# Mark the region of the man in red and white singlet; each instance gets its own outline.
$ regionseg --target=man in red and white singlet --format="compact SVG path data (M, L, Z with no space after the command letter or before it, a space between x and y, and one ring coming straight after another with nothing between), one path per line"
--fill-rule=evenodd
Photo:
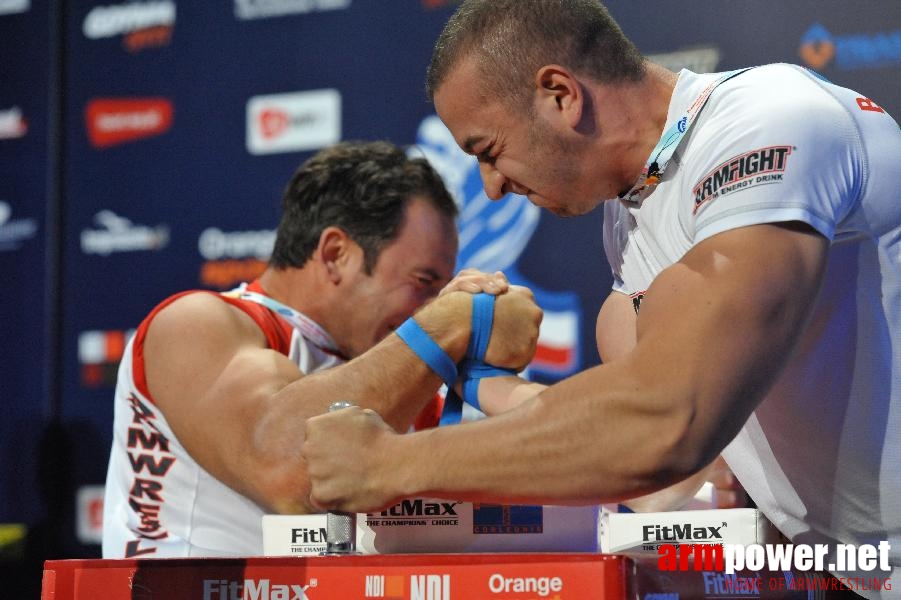
M496 292L495 323L510 333L490 348L494 364L520 369L531 359L541 314L527 290L508 286L503 276L464 271L451 282L457 249L456 206L440 179L424 159L413 159L389 143L343 143L319 153L300 166L284 192L282 217L269 266L259 279L230 292L188 291L166 299L147 316L128 345L120 368L115 397L114 436L105 491L103 551L104 558L257 555L262 553L261 516L266 513L302 513L318 511L310 502L308 473L301 452L307 418L326 412L330 404L341 399L378 412L396 431L406 431L417 422L433 421L435 395L442 381L392 332L416 311L416 321L458 362L464 355L469 336L471 291Z

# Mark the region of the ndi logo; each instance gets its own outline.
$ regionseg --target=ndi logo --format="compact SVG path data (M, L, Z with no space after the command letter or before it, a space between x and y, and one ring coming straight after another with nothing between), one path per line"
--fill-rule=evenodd
M529 366L527 374L535 373L553 381L573 374L581 368L580 349L581 306L577 293L569 291L551 291L542 289L538 283L520 274L517 264L537 229L541 215L539 208L531 204L526 197L510 194L497 202L491 201L484 192L476 159L460 150L451 134L437 116L426 117L420 124L417 135L417 146L410 153L424 155L439 173L461 210L458 220L459 238L458 268L475 268L486 272L503 271L511 283L530 287L544 312L535 359Z
M429 575L411 575L410 580L410 596L411 600L450 600L451 595L450 576L446 575L427 574Z

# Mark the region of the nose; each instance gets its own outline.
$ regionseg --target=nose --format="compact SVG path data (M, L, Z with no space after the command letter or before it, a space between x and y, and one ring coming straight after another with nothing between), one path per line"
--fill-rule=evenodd
M487 197L492 200L499 200L505 195L504 186L507 179L491 163L484 161L479 163L480 176L483 182L483 186Z

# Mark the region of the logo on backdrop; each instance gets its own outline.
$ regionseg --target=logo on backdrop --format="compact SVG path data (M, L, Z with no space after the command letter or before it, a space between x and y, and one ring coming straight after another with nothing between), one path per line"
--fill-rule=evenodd
M348 9L351 5L352 0L234 0L234 7L235 17L241 20L247 20L301 14Z
M798 55L806 65L816 70L822 70L833 64L839 70L851 70L875 68L897 65L901 65L901 30L882 32L870 32L836 36L819 23L814 23L802 36Z
M530 534L543 532L543 506L473 504L473 534Z
M410 153L421 152L441 175L460 208L458 223L460 246L457 262L459 268L471 267L490 272L502 270L513 284L525 285L534 291L536 300L544 312L535 358L527 371L554 379L570 375L581 367L580 348L581 306L576 292L544 290L518 272L517 262L536 230L540 217L540 209L533 205L523 196L508 194L502 201L493 202L484 193L476 159L463 152L439 118L431 115L421 122L417 135L417 148Z
M30 8L30 0L0 0L0 16L10 14L20 13L28 11Z
M335 88L309 91L257 96L248 99L246 110L246 142L248 151L254 155L315 150L337 143L341 138L341 94Z
M463 0L421 0L423 7L427 9L437 9L459 4Z
M176 3L170 0L159 0L157 1L137 2L133 1L117 5L97 6L90 10L86 16L82 26L82 31L87 38L93 40L113 37L123 35L123 46L131 53L145 48L165 46L170 43L176 17Z
M89 388L110 387L115 385L119 363L124 353L125 346L136 330L90 330L80 332L78 336L78 358L81 369L81 383L83 387Z
M97 98L90 100L85 110L86 126L89 141L94 147L103 148L162 134L171 128L174 110L171 101L165 98Z
M38 228L37 220L31 218L19 219L11 219L13 210L10 204L4 201L0 200L0 252L7 251L13 251L19 249L25 241L34 237Z
M242 282L251 281L260 275L265 269L273 248L276 234L276 230L261 230L225 232L215 227L209 227L202 232L198 240L198 251L205 261L201 266L199 280L202 285L222 290L229 289Z
M664 53L646 55L647 59L668 69L677 72L684 68L697 73L708 73L715 72L720 60L721 54L719 48L715 46L703 46L690 48Z
M99 229L84 229L81 233L81 249L86 254L95 254L103 256L107 256L113 253L141 251L157 251L165 248L168 244L170 237L169 226L159 225L152 227L133 224L129 219L119 216L109 210L103 210L95 214L93 221Z
M23 137L27 132L28 126L21 110L17 105L10 108L0 110L0 140L5 139L11 139Z

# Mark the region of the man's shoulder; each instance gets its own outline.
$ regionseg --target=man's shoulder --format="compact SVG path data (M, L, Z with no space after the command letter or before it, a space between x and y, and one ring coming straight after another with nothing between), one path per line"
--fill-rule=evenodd
M257 305L230 298L213 291L200 289L186 291L169 297L154 308L146 320L149 335L162 336L178 341L196 341L200 338L214 337L235 338L259 337L259 326L249 312L263 308ZM242 304L252 304L248 308Z
M756 121L757 126L765 126L769 123L777 123L781 127L819 127L820 122L833 120L839 115L848 116L838 97L840 91L848 91L828 83L810 71L800 66L783 63L778 63L751 68L726 81L711 95L709 109L704 110L708 117L713 115L738 122Z

